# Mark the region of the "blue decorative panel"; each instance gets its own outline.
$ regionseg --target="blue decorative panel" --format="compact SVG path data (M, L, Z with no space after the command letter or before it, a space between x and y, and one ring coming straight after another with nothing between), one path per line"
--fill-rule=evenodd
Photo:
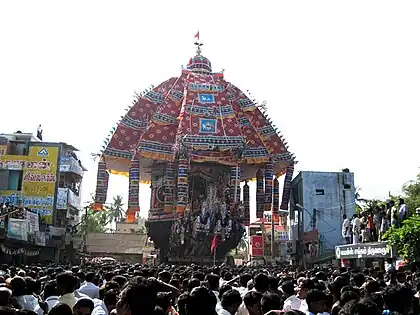
M215 103L214 95L212 94L200 94L198 95L199 97L199 102L202 103Z
M217 120L215 119L208 119L200 118L200 132L203 133L217 133Z

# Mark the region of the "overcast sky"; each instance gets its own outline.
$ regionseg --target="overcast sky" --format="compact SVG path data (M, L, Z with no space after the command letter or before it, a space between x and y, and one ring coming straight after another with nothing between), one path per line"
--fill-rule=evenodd
M225 68L225 78L243 90L250 90L257 101L267 100L269 114L287 140L298 161L297 170L338 171L346 167L355 173L356 182L365 197L385 198L389 192L397 194L404 182L414 178L420 167L419 121L420 51L420 1L206 1L39 1L0 1L0 104L2 121L0 132L35 132L38 124L43 124L45 140L67 142L80 149L83 162L89 170L86 174L83 188L85 199L95 190L96 163L89 159L90 152L98 152L104 139L133 99L133 93L181 74L181 68L194 53L193 36L199 30L203 44L203 54L211 60L214 72ZM117 194L127 195L128 180L112 176L110 184L109 198ZM142 186L142 215L146 214L149 204L148 186Z

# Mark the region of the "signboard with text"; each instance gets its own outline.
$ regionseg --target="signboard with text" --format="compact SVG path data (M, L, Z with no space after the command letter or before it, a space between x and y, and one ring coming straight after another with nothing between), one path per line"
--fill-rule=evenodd
M264 241L263 236L258 235L255 235L251 236L251 256L255 256L255 257L259 256L263 256Z
M347 245L337 246L335 248L335 255L337 259L346 259L369 258L388 258L391 256L390 252L390 248L387 242L378 242L374 243L364 243Z
M56 183L57 179L59 148L58 146L30 146L28 155L6 155L5 145L2 151L0 147L0 151L4 153L0 157L0 169L15 170L22 170L22 187L21 192L13 191L4 191L1 193L0 200L11 200L10 204L18 205L20 203L25 207L33 209L42 216L46 224L52 224L54 200Z

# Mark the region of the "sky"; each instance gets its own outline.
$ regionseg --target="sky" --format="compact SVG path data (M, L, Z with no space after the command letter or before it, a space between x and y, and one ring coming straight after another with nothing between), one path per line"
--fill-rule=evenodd
M211 60L214 72L225 68L225 79L243 90L249 90L259 102L267 101L269 115L287 140L298 161L296 170L335 171L348 168L355 173L356 184L365 198L386 198L389 192L399 194L403 183L414 178L419 171L420 157L418 122L419 117L420 55L420 1L233 1L89 1L0 1L0 106L3 118L0 127L0 132L7 133L19 130L35 133L37 125L42 123L45 141L67 142L78 148L84 165L89 169L84 178L83 195L86 201L95 190L96 166L89 153L100 151L103 140L131 103L135 91L140 92L151 85L155 86L173 76L179 76L182 68L195 53L193 37L198 30L203 44L203 54ZM128 180L122 177L111 176L108 200L118 194L127 196ZM148 210L150 193L147 186L141 186L141 207L143 217Z

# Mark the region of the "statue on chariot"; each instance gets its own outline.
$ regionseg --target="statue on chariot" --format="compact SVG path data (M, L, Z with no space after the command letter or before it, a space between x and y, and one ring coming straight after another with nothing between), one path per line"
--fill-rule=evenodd
M237 246L250 220L250 194L248 181L256 181L256 218L262 218L264 211L272 211L274 220L281 209L287 210L292 176L295 162L294 156L288 151L286 143L265 113L265 109L231 83L224 80L224 72L213 72L210 61L201 54L202 43L196 41L197 51L179 77L172 78L138 96L116 128L111 131L109 140L104 147L99 160L94 210L101 211L106 198L110 173L127 175L129 179L129 196L126 222L133 222L139 210L139 183L149 183L151 190L150 209L148 215L148 234L160 251L162 260L177 261L202 261L207 257L212 257L211 248L212 240L217 237L217 256L223 258L229 251ZM280 203L278 177L285 175L282 198Z

